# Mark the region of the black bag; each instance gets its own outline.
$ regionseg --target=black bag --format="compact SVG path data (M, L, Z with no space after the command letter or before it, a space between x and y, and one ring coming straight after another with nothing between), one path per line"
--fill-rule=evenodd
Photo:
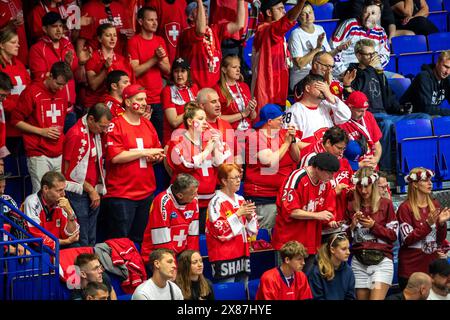
M385 257L383 252L379 250L373 250L363 249L363 250L356 251L354 255L359 262L365 265L369 266L374 265L378 265L384 258Z

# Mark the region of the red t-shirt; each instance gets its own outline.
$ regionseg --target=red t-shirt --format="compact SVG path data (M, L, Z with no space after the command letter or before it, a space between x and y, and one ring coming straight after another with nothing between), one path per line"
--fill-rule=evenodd
M295 219L289 216L294 210L299 209L310 212L318 212L326 210L334 214L336 195L330 183L321 183L314 184L307 173L306 168L295 170L285 179L277 197L277 213L272 240L273 247L278 250L287 242L292 240L296 240L303 244L310 255L316 253L321 244L322 224L329 222L327 221L323 222L315 219Z
M239 82L234 85L229 86L224 89L226 90L230 89L233 99L229 105L228 104L226 97L219 85L217 84L214 88L218 94L221 105L221 115L232 115L244 111L249 102L251 98L251 94L250 89L246 83L242 82ZM252 122L249 118L245 118L242 122L245 122L241 125L241 120L230 123L233 129L237 129L239 125L244 126L247 128L251 128Z
M192 87L188 88L189 87L180 88L175 85L169 86L165 86L161 94L161 102L164 110L174 108L176 112L177 116L184 113L184 107L187 102L194 101L198 93L198 89L195 83ZM164 113L163 126L163 145L167 144L171 137L172 132L174 130L167 119L167 117Z
M123 104L124 103L120 102L108 94L105 94L104 102L105 104L110 110L113 117L114 118L123 115L123 114L125 111L124 107L123 109Z
M88 86L84 100L84 106L88 108L94 105L99 102L103 102L102 99L107 92L105 81L98 89L94 91ZM111 66L107 71L108 73L114 70L120 70L124 71L129 75L130 79L133 79L133 72L128 60L119 54L115 53L113 57L113 61ZM95 50L91 58L86 64L86 72L93 71L97 74L99 73L104 65L105 60L101 51L102 50Z
M146 62L155 55L155 50L160 46L167 50L163 38L153 34L153 38L149 40L145 39L139 34L131 38L128 43L129 60L138 60L139 64L142 64ZM154 65L142 75L136 78L136 81L147 90L147 104L161 103L161 92L163 88L163 84L161 70L158 65Z
M156 0L149 0L146 4L156 9L158 20L158 25L157 34L164 39L167 49L167 53L171 64L176 57L177 47L182 31L188 27L186 13L185 14L186 2L181 0L177 0L171 4L166 1Z
M294 279L293 283L289 286L279 267L268 270L264 273L261 278L259 287L256 296L256 300L304 300L313 298L311 290L306 275L302 272L295 272L293 275Z
M222 40L230 36L227 30L227 23L223 23L216 25L211 25L210 27L212 35L212 42L209 46L211 50L209 56L206 42L205 35L199 37L196 33L195 27L191 27L186 29L182 32L178 47L177 56L185 57L190 62L191 70L191 76L194 83L196 83L199 88L212 87L220 80L220 68L222 55L221 48Z
M106 138L107 142L106 151L106 185L107 193L104 197L111 197L126 198L132 200L140 200L146 198L156 190L156 183L152 164L147 162L144 158L137 159L126 163L113 164L111 160L123 151L135 150L145 148L161 148L156 131L150 121L145 118L141 117L139 125L130 125L124 116L113 118Z
M3 68L0 64L0 71L6 73L11 79L13 86L11 93L3 102L6 120L6 137L13 137L22 136L22 132L10 123L11 119L11 113L16 107L19 101L19 97L22 92L30 82L30 77L25 67L21 61L15 58L12 59L12 64L7 64Z
M217 0L210 2L210 8L209 12L210 18L210 24L228 23L228 22L236 20L237 14L238 0ZM243 34L246 34L248 26L248 10L245 10L245 22L244 27L240 31L233 34L231 36L232 39L239 40L242 38ZM251 2L250 0L246 2ZM247 6L247 3L244 4Z
M18 15L22 15L23 18L25 18L22 8L22 1L18 0L0 0L0 28L2 28L8 24L11 20L15 19ZM25 26L24 22L20 26L16 26L20 45L18 57L23 64L28 64L28 47Z

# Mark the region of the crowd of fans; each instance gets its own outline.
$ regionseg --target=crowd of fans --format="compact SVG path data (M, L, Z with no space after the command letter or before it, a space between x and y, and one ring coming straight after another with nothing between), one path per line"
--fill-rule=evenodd
M0 66L0 194L16 208L15 200L4 194L6 176L2 159L25 153L33 190L20 208L35 224L23 222L17 214L5 207L3 213L54 250L56 243L37 228L38 224L58 239L60 249L92 247L103 241L122 259L133 261L127 280L133 299L214 299L212 282L203 275L203 264L199 249L199 236L205 234L213 282L249 282L251 247L259 230L266 229L272 235L271 244L277 252L279 266L263 273L256 299L385 299L394 276L393 247L400 242L398 272L401 293L397 299L450 299L447 231L450 209L442 207L432 195L432 170L418 166L407 175L408 196L395 212L388 184L396 170L394 124L401 120L450 115L450 110L439 106L450 97L450 51L441 52L435 65L424 66L400 101L393 93L387 79L403 76L384 70L390 59L390 40L395 36L438 32L429 19L426 1L354 0L354 16L342 21L332 36L315 23L313 5L300 0L286 12L283 0L186 1L182 0L39 0L33 5L17 0L0 2ZM113 299L117 298L97 253L80 253L75 262L81 279L79 288L73 292L74 299ZM244 64L242 48L250 37L254 37L251 66ZM5 248L9 254L28 254L23 246ZM3 226L17 238L24 236L11 225ZM298 23L288 39L284 35Z

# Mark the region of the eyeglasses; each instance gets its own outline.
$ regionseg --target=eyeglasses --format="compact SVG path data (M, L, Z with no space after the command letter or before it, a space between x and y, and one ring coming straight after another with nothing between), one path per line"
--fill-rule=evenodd
M333 237L331 242L330 243L330 247L333 247L334 242L337 240L341 240L341 241L345 240L349 240L348 239L345 233L341 232L340 233L336 233Z
M233 180L237 181L235 180L241 180L241 177L239 176L235 176L237 177L231 177L227 179Z
M369 56L367 57L371 58L377 54L378 53L374 51L374 52L367 53L359 51L359 54L366 56Z
M319 61L319 60L315 61L322 66L327 68L328 69L332 69L336 66L333 64L334 65L325 64Z

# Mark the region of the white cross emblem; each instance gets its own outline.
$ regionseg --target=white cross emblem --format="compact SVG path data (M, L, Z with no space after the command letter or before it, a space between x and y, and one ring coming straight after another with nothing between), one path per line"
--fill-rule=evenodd
M85 148L83 147L82 146L79 150L79 153L82 154L85 152Z
M17 84L15 85L11 91L11 95L20 95L25 88L26 86L24 85L22 80L20 76L16 76L14 77L15 79Z
M205 176L209 176L208 168L211 168L212 166L212 161L210 160L204 160L201 165L200 167L202 170L202 175Z
M129 150L131 151L138 150L140 151L145 150L143 140L143 138L136 138L136 140L137 148L131 149ZM144 156L139 159L140 164L140 168L147 168L147 162Z
M88 142L84 139L82 139L81 142L84 147L87 143Z
M185 60L184 59L180 57L180 59L179 57L176 61L179 63L181 63Z
M173 25L171 31L170 29L168 33L171 38L172 36L173 41L176 41L179 34L179 32L176 27L177 26Z
M177 235L173 237L173 241L175 241L177 242L177 246L180 247L182 246L187 237L184 233L185 233L185 230L181 230L179 235Z
M47 117L51 117L52 119L52 124L57 123L57 117L60 116L61 116L61 111L56 108L56 104L52 103L51 106L51 110L47 111L46 114Z

